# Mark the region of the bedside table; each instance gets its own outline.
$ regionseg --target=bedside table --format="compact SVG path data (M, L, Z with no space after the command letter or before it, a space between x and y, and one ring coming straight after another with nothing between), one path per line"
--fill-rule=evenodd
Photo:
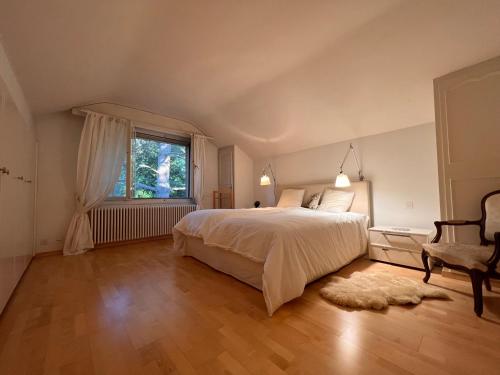
M422 269L423 269L422 259L421 261L422 244L431 242L433 230L401 227L376 226L369 229L369 255L370 259L380 261Z

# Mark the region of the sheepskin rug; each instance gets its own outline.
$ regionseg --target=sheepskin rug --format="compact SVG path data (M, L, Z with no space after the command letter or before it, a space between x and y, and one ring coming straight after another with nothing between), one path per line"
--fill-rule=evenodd
M389 304L395 305L414 304L419 304L424 297L449 299L449 297L443 290L427 285L421 281L417 281L404 277L396 276L389 273L369 273L355 272L347 279L339 277L334 277L333 280L320 290L320 295L326 299L338 305L352 308L381 310L387 308Z

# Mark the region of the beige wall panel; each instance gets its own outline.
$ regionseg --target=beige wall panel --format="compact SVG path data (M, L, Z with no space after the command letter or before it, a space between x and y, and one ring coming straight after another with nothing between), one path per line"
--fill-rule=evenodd
M500 159L500 137L491 136L498 133L500 114L500 73L487 74L478 79L472 78L446 91L446 111L448 127L449 149L449 163L462 162L475 159L490 159L495 158Z

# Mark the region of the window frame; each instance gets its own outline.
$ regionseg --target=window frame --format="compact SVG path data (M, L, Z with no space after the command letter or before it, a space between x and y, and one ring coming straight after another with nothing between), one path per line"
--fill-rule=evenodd
M187 136L182 136L166 132L160 132L143 128L136 128L130 130L127 142L126 165L126 183L125 196L108 196L105 201L111 203L124 202L136 204L147 204L175 202L178 203L183 201L192 202L192 179L193 175L192 166L192 156L191 137ZM185 146L186 148L186 187L187 197L151 198L137 198L133 197L133 175L132 154L133 140L136 138L147 139L156 141Z

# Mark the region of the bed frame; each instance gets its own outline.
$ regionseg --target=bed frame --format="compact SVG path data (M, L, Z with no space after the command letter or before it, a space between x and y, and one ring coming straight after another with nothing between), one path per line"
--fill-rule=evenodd
M187 245L185 249L185 255L190 256L215 269L231 276L259 290L262 290L262 275L264 271L264 264L257 263L250 260L217 247L212 247L204 245L202 239L187 236ZM355 195L350 211L367 215L371 223L371 188L370 181L352 182L350 187L339 190L354 191ZM304 199L303 203L306 203L312 195L319 192L323 192L325 188L335 188L333 183L328 182L326 183L316 183L285 185L278 185L277 190L280 195L284 188L298 188L305 189Z
M316 193L322 193L327 188L333 188L339 190L354 192L355 194L353 202L350 211L367 215L369 218L369 227L373 222L372 211L371 188L370 181L364 180L365 181L351 182L351 186L344 188L336 188L333 182L313 183L296 184L278 185L277 190L277 196L279 197L284 189L305 189L305 192L303 200L303 206L309 201L311 196Z

